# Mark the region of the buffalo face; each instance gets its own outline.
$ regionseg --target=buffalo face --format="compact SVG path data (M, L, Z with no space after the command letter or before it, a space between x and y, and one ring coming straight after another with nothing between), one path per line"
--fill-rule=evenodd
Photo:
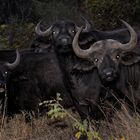
M121 43L115 40L109 39L98 41L91 45L89 49L84 50L79 47L78 40L79 35L82 29L82 28L77 32L74 38L73 43L73 49L76 55L81 58L86 59L92 63L98 70L99 75L102 81L105 82L111 82L115 80L118 76L119 72L119 66L122 62L122 64L128 64L124 62L122 58L124 57L124 53L126 53L130 52L136 47L137 41L137 37L136 33L131 26L127 23L123 21L122 21L127 27L130 33L131 37L130 41L128 43L124 44Z
M91 55L90 60L95 65L93 66L97 67L99 75L102 80L102 81L107 82L113 81L114 80L118 77L119 71L120 54L120 53L119 49L115 49L115 46L117 42L116 42L109 40L109 42L105 41L99 43L99 45L101 45L99 50L95 52ZM113 46L114 44L114 48L108 48L108 46ZM106 47L101 47L104 46Z
M51 37L52 42L57 48L57 50L62 51L68 51L72 49L71 46L72 42L76 32L77 32L79 28L73 21L67 20L60 20L58 21L57 21L53 24L45 31L41 31L40 26L40 24L41 22L38 23L35 29L36 33L40 36L44 36ZM83 32L87 32L90 31L91 27L91 26L86 19L84 19L85 23L85 29L84 27Z
M11 71L12 70L16 68L20 61L20 55L17 49L16 52L16 58L14 62L13 63L5 62L0 62L0 93L1 93L5 92L7 83L7 81L9 74Z
M67 21L60 21L58 22L57 22L53 25L52 30L52 37L54 41L57 46L64 46L72 44L72 41L76 31L75 26L75 25L73 22L69 21L65 22Z

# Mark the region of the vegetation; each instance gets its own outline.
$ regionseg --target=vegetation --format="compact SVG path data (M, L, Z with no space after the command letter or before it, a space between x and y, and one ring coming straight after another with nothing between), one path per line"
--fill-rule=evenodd
M20 115L15 115L14 118L5 118L4 124L2 125L0 133L0 140L27 140L32 140L36 139L47 140L69 140L73 137L74 137L78 140L81 136L87 135L89 140L139 140L140 134L140 117L137 113L131 114L128 110L126 105L122 103L122 109L118 111L116 111L114 115L111 119L107 119L107 115L105 111L104 114L106 118L105 120L98 121L94 121L90 122L89 129L87 129L87 121L81 122L78 114L69 109L70 110L66 110L58 103L61 99L59 93L56 100L54 99L49 101L45 101L40 104L40 106L45 105L49 110L47 114L42 117L35 119L30 123L26 123L25 119L26 113L27 112L24 112ZM1 118L0 122L3 123L3 119Z
M140 19L138 19L138 15L140 6L140 1L138 0L104 0L88 0L88 7L91 11L91 15L94 22L98 27L106 29L113 28L120 26L119 23L119 19L123 19L131 24L133 24L140 21Z
M120 26L119 19L123 19L133 25L139 25L140 21L140 0L74 0L51 0L53 1L47 0L1 0L0 11L0 48L15 47L13 48L22 47L30 47L35 37L34 29L37 23L40 19L44 19L45 21L44 25L46 29L51 23L57 19L72 19L78 23L80 22L80 15L84 16L93 23L94 27L98 29L112 29ZM89 139L90 140L94 139L101 140L139 140L140 136L140 117L137 113L131 114L123 104L121 111L116 111L111 120L106 119L99 122L90 122L90 126L87 132L87 121L81 123L79 116L76 112L72 112L71 110L66 110L58 103L61 99L59 95L56 100L46 101L39 105L46 105L49 110L47 114L39 119L35 119L31 124L25 122L25 112L21 115L15 115L15 117L10 119L9 118L5 118L3 126L3 118L2 114L0 120L1 124L0 135L0 140L28 140L32 139L49 140L70 140L73 135L78 139L81 136L87 134ZM100 124L99 126L96 126L95 123ZM105 111L105 116L109 116L106 113Z
M0 12L0 44L1 44L7 47L29 47L33 40L35 36L34 35L34 28L37 23L40 19L44 19L44 27L46 28L53 22L57 19L71 19L78 23L78 25L81 21L80 19L80 15L84 16L93 23L94 27L98 29L110 29L118 27L120 27L120 23L119 19L123 19L133 25L139 25L140 19L140 0L110 0L70 0L72 1L64 0L51 0L53 1L45 0L23 0L25 1L17 0L3 0L1 1Z
M34 30L35 26L33 23L27 23L19 24L21 23L16 23L12 25L4 24L3 23L0 27L0 45L1 43L0 47L4 49L4 48L9 47L13 48L24 47L24 48L27 47L31 46L32 43L35 38L35 34Z

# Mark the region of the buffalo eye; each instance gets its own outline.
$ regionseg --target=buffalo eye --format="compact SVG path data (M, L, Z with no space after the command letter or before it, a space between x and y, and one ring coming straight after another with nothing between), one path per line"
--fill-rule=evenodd
M94 62L98 62L98 59L96 58L95 57Z
M6 70L3 74L4 77L6 77L8 73Z
M59 34L59 30L57 29L56 29L52 32L54 36L55 35L58 35Z
M54 32L53 30L53 34L56 34L55 30Z
M75 30L71 28L67 31L70 33L75 33Z
M117 54L116 59L119 59L120 57L120 55L118 55Z
M133 54L129 54L127 55L126 55L123 57L121 58L125 61L129 60L133 58Z
M6 70L4 74L6 77L8 73Z
M6 70L5 72L6 76L8 73Z
M132 59L133 55L130 54L125 57L128 59Z

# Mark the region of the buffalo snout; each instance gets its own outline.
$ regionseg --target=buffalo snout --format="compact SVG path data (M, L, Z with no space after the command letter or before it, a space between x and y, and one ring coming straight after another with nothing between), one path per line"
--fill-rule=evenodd
M72 38L68 36L60 36L58 39L57 45L58 44L59 45L63 45L61 46L65 45L64 46L67 45L71 44L72 42Z
M106 81L110 82L108 81L113 81L117 76L117 75L116 71L112 68L107 68L103 70L101 76L102 80Z

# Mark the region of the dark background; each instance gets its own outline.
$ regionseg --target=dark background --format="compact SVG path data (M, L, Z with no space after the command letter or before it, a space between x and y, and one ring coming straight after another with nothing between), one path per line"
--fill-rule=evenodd
M139 26L140 20L140 0L0 0L0 44L1 48L6 47L29 47L35 37L34 28L38 21L44 19L46 28L53 22L58 19L69 19L74 20L77 24L81 23L80 15L85 17L92 23L94 28L102 30L109 30L117 28L122 26L120 20L118 19L122 19L134 26Z

